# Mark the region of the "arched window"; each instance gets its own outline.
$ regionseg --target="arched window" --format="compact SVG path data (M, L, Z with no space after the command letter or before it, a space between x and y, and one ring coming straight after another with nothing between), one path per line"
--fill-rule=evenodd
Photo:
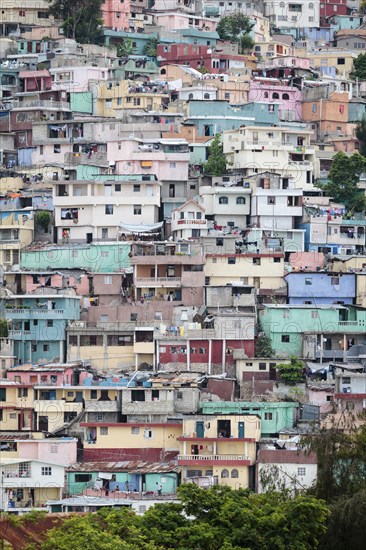
M309 7L308 5L309 10L313 10L314 8L314 4L313 3L309 3Z
M233 469L231 472L231 478L237 478L239 477L239 473L237 469Z
M264 92L264 98L268 98L269 96L268 92Z
M272 95L272 99L279 99L279 94L276 92L275 91Z
M162 70L161 68L160 74L162 75L166 75L166 70L164 67Z
M193 95L191 92L188 97L189 100L192 100L194 96Z
M223 469L221 472L221 478L229 478L229 471L227 469Z
M284 8L285 7L285 3L284 2L280 2L279 6L280 8Z
M222 197L220 197L219 200L219 204L228 204L228 197L224 196Z
M282 99L285 100L289 100L289 94L285 93L282 94Z
M204 95L204 99L207 99L205 100L210 99L210 97L209 93L205 93Z
M236 202L236 204L245 204L246 202L246 201L245 197L237 197Z

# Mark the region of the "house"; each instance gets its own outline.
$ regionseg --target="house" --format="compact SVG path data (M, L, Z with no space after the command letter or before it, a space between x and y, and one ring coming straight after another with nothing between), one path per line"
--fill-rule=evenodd
M218 415L212 416L207 415L203 416L198 415L193 419L186 416L183 420L183 435L178 438L180 449L178 459L178 465L182 467L182 478L184 482L192 482L204 487L209 487L213 485L226 485L234 489L243 488L253 488L253 475L256 453L256 445L260 436L260 419L255 415L251 416L237 415Z
M2 200L0 216L0 264L7 270L11 271L19 268L20 258L20 251L32 242L34 234L34 212L32 207L26 207L22 209L9 210Z
M353 304L356 296L356 274L344 274L328 272L315 272L307 271L305 272L296 272L288 273L285 278L288 288L288 304L313 304L317 306L324 304Z
M175 461L154 463L133 460L121 462L84 462L71 465L66 472L66 494L71 497L76 495L116 498L120 497L129 498L130 494L156 493L156 483L162 483L162 495L175 495L178 486L180 469Z
M355 363L357 364L334 365L335 373L335 387L334 400L338 414L343 414L347 411L352 415L361 419L366 407L366 374L362 365Z
M173 460L179 453L178 437L182 435L182 423L176 422L150 423L79 423L84 430L83 449L83 461L87 461L109 460L107 461L138 460L156 462Z
M279 104L279 119L285 121L302 121L302 92L296 87L292 86L277 79L261 77L254 77L249 84L249 101Z
M130 0L127 0L122 3L117 3L113 0L104 0L101 6L101 12L103 20L103 26L106 28L115 29L122 30L120 29L126 30L129 28L130 6Z
M174 240L182 239L184 240L193 239L198 239L199 237L207 235L207 221L205 215L205 209L199 204L193 200L190 200L177 209L173 210L171 224L171 232Z
M315 453L309 454L302 450L284 450L261 449L258 451L257 464L257 493L264 493L271 490L282 491L286 489L295 494L298 492L312 487L316 481L318 465Z
M309 92L304 92L304 97L302 109L303 117L304 121L314 124L319 136L329 137L344 136L350 133L348 130L348 122L349 116L348 112L350 96L348 91L336 91L324 97L318 92L314 97L314 91Z
M65 482L64 479L64 466L43 460L39 460L20 458L2 458L2 479L0 499L2 509L10 513L13 512L28 511L35 508L42 508L49 499L57 499L61 498Z
M297 29L301 30L303 28L319 27L319 0L311 2L307 0L304 2L286 0L280 4L273 0L264 0L264 15L268 17L270 21L276 28Z
M322 362L326 359L337 360L345 360L348 351L354 346L363 345L366 319L366 311L362 308L350 305L346 306L338 305L274 305L266 304L260 312L259 319L263 330L270 339L277 356L282 357L288 357L295 355L309 360L318 359ZM308 280L312 282L311 276Z
M68 321L79 319L80 315L80 297L61 295L12 295L7 297L3 313L6 319L12 322L9 332L9 338L14 341L14 354L22 364L29 362L39 362L64 361L66 354L65 346L66 342L66 327Z
M308 385L307 390L308 400L308 404L318 406L321 414L327 414L332 412L334 408L334 386L330 384L326 383L320 383L316 384L315 383Z
M199 193L201 203L205 210L206 219L213 221L216 226L221 226L245 228L247 224L248 217L250 213L250 198L251 190L240 185L220 185L221 182L212 182L212 186L204 185L200 186Z
M272 437L284 429L294 427L296 422L296 413L298 404L293 402L260 402L256 401L252 402L241 401L235 402L201 402L200 410L201 414L205 415L205 420L208 421L211 415L244 415L244 419L249 415L259 416L260 420L261 437Z
M0 418L2 430L32 430L34 422L34 392L33 387L29 384L19 382L15 382L7 379L2 379L0 382Z

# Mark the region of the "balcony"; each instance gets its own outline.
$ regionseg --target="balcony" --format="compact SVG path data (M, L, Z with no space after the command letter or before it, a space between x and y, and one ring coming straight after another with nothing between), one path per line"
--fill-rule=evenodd
M162 287L167 288L181 288L181 277L137 277L135 280L135 284L136 288L152 288L156 287L158 288Z
M27 309L18 308L16 309L5 309L5 315L7 319L17 319L21 320L38 319L50 319L54 320L59 319L65 319L66 312L62 309Z
M97 412L97 413L102 412L118 412L120 409L120 404L118 401L92 400L85 400L85 411L90 413Z
M178 254L174 255L166 254L168 255L162 255L140 255L132 256L131 261L131 265L201 265L205 263L205 256L201 255Z
M107 167L109 166L107 158L106 152L96 152L91 155L84 153L65 153L64 160L65 168L72 167L80 165L102 165Z
M14 340L31 341L36 340L36 333L28 330L26 331L20 330L9 330L9 337L13 339Z
M239 462L245 465L250 465L252 461L248 456L242 455L229 455L223 454L221 455L178 455L178 465L192 465L195 463L211 463L230 462L235 463Z
M57 399L53 400L34 400L34 411L40 414L52 415L51 417L54 422L56 420L59 421L61 416L66 412L75 412L80 413L83 408L83 403L79 402L70 401L66 401L62 399ZM63 419L61 423L63 424Z
M65 111L67 110L71 111L69 102L61 102L49 100L22 101L15 100L13 104L13 110L21 110L34 108L43 109L53 109L61 111Z

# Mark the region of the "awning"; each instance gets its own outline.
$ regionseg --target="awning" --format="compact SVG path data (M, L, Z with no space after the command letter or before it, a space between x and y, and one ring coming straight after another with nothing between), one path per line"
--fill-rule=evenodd
M128 232L135 233L143 233L153 231L155 231L161 228L164 222L158 222L158 223L150 225L146 225L142 224L138 225L130 224L126 224L120 223L120 228Z

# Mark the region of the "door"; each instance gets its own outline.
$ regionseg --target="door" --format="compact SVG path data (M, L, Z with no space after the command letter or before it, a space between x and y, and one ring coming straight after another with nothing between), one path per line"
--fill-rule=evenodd
M196 421L196 433L198 438L203 438L204 436L204 422L202 421Z
M46 416L39 416L39 430L42 431L48 431L48 417Z
M239 422L238 425L238 437L240 438L244 438L245 436L245 423L243 422Z
M86 240L88 244L93 242L93 234L91 233L86 233Z

